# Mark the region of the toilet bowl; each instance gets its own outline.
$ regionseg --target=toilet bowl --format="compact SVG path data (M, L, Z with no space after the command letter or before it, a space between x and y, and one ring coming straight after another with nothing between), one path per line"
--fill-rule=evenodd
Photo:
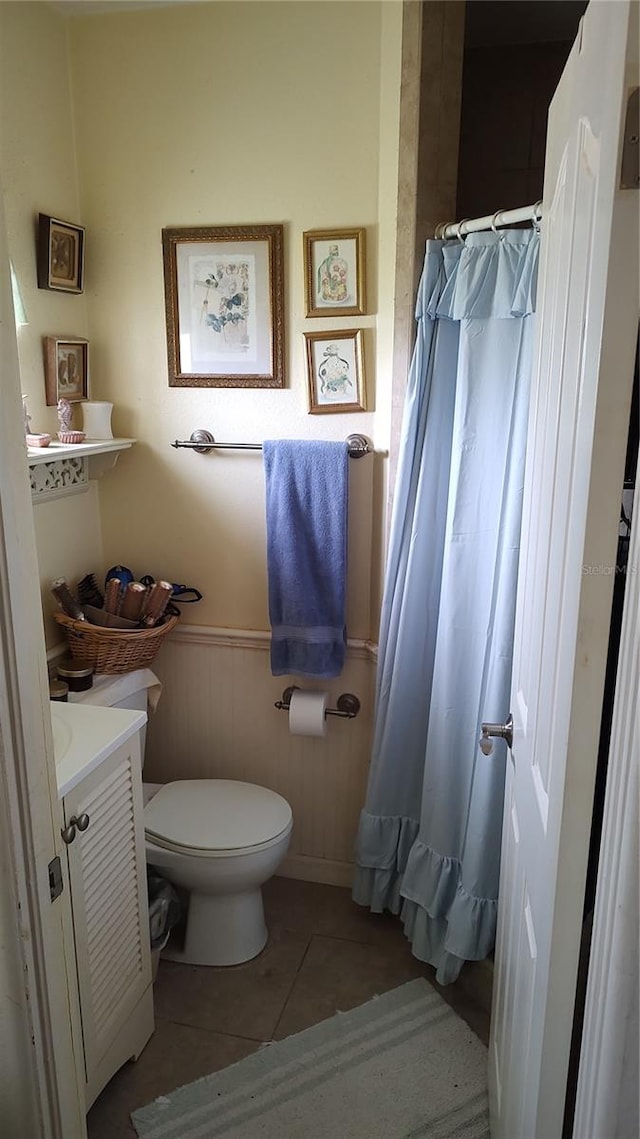
M254 784L233 780L201 779L180 780L151 788L145 784L145 839L147 863L157 867L168 880L188 893L188 900L184 944L165 948L163 956L189 964L219 966L239 964L256 956L264 947L268 934L264 918L261 886L276 872L288 849L292 827L292 809L286 800L275 792ZM87 692L73 694L74 701L147 710L147 691L160 682L149 670L140 670L124 677L102 678ZM144 764L144 734L142 744Z
M251 959L261 952L267 940L267 930L264 919L261 887L276 871L288 849L292 825L292 809L283 797L263 787L238 781L205 779L178 781L164 785L145 807L145 832L147 861L160 869L170 881L189 892L189 904L184 944L180 949L168 948L164 955L173 960L202 965L232 965Z

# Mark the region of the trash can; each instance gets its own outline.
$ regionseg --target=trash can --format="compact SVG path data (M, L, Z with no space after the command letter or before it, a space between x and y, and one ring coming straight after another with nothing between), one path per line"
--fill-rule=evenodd
M161 951L167 943L172 929L180 921L181 911L181 904L175 887L164 877L156 867L147 866L147 874L149 909L149 920L152 972L152 980L156 979Z

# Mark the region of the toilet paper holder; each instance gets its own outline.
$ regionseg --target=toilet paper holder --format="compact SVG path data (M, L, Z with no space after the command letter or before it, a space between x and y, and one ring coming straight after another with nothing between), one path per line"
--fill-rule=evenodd
M337 706L335 709L329 708L325 709L325 716L328 715L351 719L356 717L360 709L360 702L358 697L350 693L343 693L338 698L336 702ZM299 686L294 685L288 687L283 691L282 698L274 703L275 709L289 711L291 698L293 692L299 690Z

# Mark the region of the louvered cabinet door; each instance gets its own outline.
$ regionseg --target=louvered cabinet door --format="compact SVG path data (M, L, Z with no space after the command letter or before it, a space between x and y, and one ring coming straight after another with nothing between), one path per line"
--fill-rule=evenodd
M90 820L86 830L77 832L68 847L68 857L84 1048L88 1104L93 1100L107 1081L130 1056L138 1054L153 1029L151 974L139 740L137 735L115 751L64 797L65 823L86 813ZM143 1040L137 1026L145 993Z

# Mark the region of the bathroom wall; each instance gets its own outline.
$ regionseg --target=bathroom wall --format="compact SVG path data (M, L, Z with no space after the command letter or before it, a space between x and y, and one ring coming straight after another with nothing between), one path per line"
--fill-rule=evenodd
M395 220L395 182L385 202L379 202L379 170L385 147L381 120L382 4L378 3L210 3L73 18L69 25L82 203L89 231L86 284L91 330L95 395L115 402L114 429L140 441L100 490L106 561L126 561L138 573L150 572L198 585L205 597L184 619L212 626L267 629L263 472L259 454L219 453L208 458L169 449L170 440L187 437L196 426L208 427L221 440L260 441L266 437L344 438L351 430L374 435L378 390L389 386L389 374L378 375L377 317L380 289L393 280L392 248L384 265L379 262L380 237ZM161 229L168 225L244 224L283 221L286 241L287 386L283 391L168 388L167 379ZM302 239L303 229L366 225L369 316L310 321L304 318ZM302 330L363 326L370 414L308 416ZM361 461L351 497L349 631L355 637L369 636L373 460Z
M42 595L42 601L47 648L53 649L60 642L60 629L53 619L53 613L58 607L49 589L52 579L62 576L74 584L89 571L101 573L104 563L100 522L100 510L97 482L91 481L79 493L33 504L33 511Z
M365 645L352 645L341 677L329 682L305 681L304 688L329 690L331 708L342 691L358 694L363 711L352 721L329 716L326 738L299 737L289 734L287 713L274 708L289 680L271 675L269 665L269 634L205 628L185 624L177 627L153 666L166 688L149 725L145 779L162 782L178 778L235 778L266 785L284 795L293 807L294 826L289 853L281 874L350 887L352 879L354 838L366 788L369 759L374 673L372 657Z
M398 368L397 338L411 340L410 321L398 322L399 239L406 227L406 200L398 201L399 168L410 138L400 132L400 100L407 97L407 71L401 68L410 33L405 5L380 2L220 2L66 16L46 3L2 4L3 148L10 239L31 323L21 334L21 363L36 427L55 429L55 415L44 407L40 337L58 331L90 337L92 397L114 401L114 431L138 438L136 446L89 492L35 508L42 582L59 572L73 578L116 562L199 586L206 599L190 609L155 663L166 690L149 732L147 777L158 780L190 775L238 775L278 788L292 801L297 820L287 872L321 880L349 882L356 823L364 796L372 730L375 651L385 545L387 456L400 401L391 381ZM349 652L344 675L329 686L333 701L345 689L359 694L363 711L353 723L331 720L325 741L289 737L286 715L272 708L288 679L272 678L269 670L263 478L260 454L222 452L203 457L168 447L198 426L209 427L219 439L258 441L270 436L338 438L359 430L373 439L377 455L351 464L348 607ZM283 391L167 388L161 231L167 225L239 224L282 221L286 229L287 386ZM305 319L301 248L304 228L366 226L368 313L364 318ZM369 407L365 414L308 416L302 331L362 326ZM87 225L85 294L76 298L36 290L34 220L39 209ZM440 85L441 118L456 66L458 16L444 25L442 0L426 0L427 89ZM412 307L406 280L400 304ZM437 101L431 90L428 119Z
M18 277L29 324L17 329L22 390L27 395L33 430L56 432L57 426L56 410L46 407L41 337L54 334L88 336L86 296L38 289L36 277L36 232L38 211L82 224L74 138L74 119L68 65L67 21L47 3L0 3L0 151L4 202L10 255ZM93 483L87 492L34 506L34 512L47 641L50 646L59 640L58 629L49 615L53 608L48 588L51 578L62 575L72 580L103 565L97 489Z
M180 629L156 660L166 690L150 731L146 777L166 780L184 775L234 775L274 786L292 801L296 818L289 873L348 882L355 826L364 795L372 726L374 659L365 642L376 638L379 597L371 587L383 546L382 483L389 437L393 336L402 6L383 2L211 3L71 17L69 37L80 189L87 240L86 293L91 341L93 395L114 402L114 431L139 440L99 485L105 561L196 585L205 594L202 604L185 609ZM330 692L356 691L363 711L353 724L332 720L326 741L289 738L286 715L272 708L288 681L270 677L263 477L260 453L222 452L204 457L168 446L197 427L208 427L220 440L261 441L266 437L342 438L356 430L373 438L379 455L350 463L348 629L351 644L348 665ZM168 388L167 377L161 234L163 226L244 224L282 221L285 229L287 387L282 391ZM367 317L308 320L304 316L302 234L307 228L366 226ZM369 411L363 414L308 415L303 330L363 327Z

